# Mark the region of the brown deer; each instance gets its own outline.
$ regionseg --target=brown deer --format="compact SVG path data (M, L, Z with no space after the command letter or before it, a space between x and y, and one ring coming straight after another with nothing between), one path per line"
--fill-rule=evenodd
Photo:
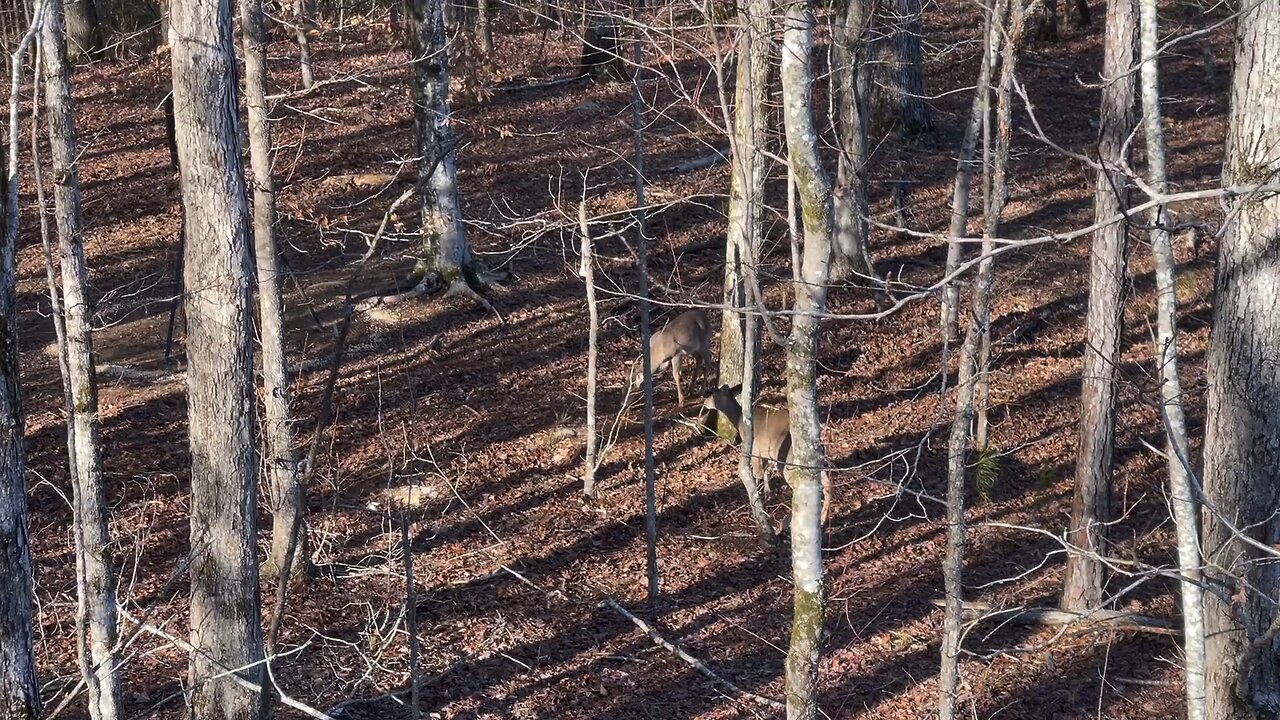
M681 359L686 355L694 358L700 382L705 384L708 370L712 364L709 325L706 313L701 309L692 309L674 318L660 331L651 335L649 345L652 374L655 378L666 366L670 365L676 386L678 402L683 407L684 400L680 374ZM631 390L638 388L644 380L639 366L641 358L632 363L629 383Z
M772 495L771 478L775 471L785 477L785 470L791 447L789 410L756 404L752 411L752 474L763 490L764 498ZM742 385L732 387L724 384L707 395L702 408L718 412L737 429L740 439L742 431L742 410L739 398ZM826 525L833 489L828 471L823 470L821 474L823 495L821 522Z

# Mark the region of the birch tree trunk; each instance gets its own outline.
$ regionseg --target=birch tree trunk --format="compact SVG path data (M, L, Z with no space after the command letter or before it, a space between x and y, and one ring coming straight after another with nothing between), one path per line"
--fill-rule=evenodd
M1274 251L1280 241L1280 195L1233 197L1220 246L1213 321L1207 360L1208 399L1204 453L1204 489L1208 501L1240 530L1269 548L1280 544L1280 500L1275 483L1280 471L1280 332L1280 266ZM1280 717L1280 617L1272 601L1280 587L1280 568L1273 557L1244 542L1222 522L1205 517L1205 546L1227 575L1218 579L1240 588L1245 581L1250 587L1231 594L1243 602L1233 607L1210 595L1205 631L1207 637L1206 718L1217 720ZM1266 2L1250 6L1237 20L1237 40L1223 183L1274 182L1278 168L1276 148L1280 146L1280 109L1274 100L1280 96L1280 3Z
M256 492L257 462L253 440L253 362L252 358L250 233L243 169L239 150L231 11L227 0L175 0L172 6L172 66L182 193L186 219L185 276L193 279L186 298L188 411L191 454L191 643L197 650L190 658L192 715L198 720L256 720L260 713L259 699L229 676L234 669L251 682L261 685L263 652L256 547Z
M781 63L785 131L790 167L794 173L799 194L804 237L801 281L795 283L795 306L787 357L788 403L791 421L791 449L787 477L792 489L792 560L794 605L791 641L786 663L787 714L791 720L811 720L818 716L817 675L822 644L825 601L822 554L822 471L825 463L816 385L816 363L821 315L825 309L832 251L833 218L830 181L818 157L819 138L813 123L811 59L814 19L808 0L787 1Z
M0 637L5 639L0 644L0 716L7 720L38 720L41 708L33 644L32 564L28 540L24 443L24 424L19 374L15 284L18 201L17 165L15 155L18 139L18 99L11 96L9 118L9 143L6 154L7 166L0 188L5 199L3 219L4 233L0 249ZM13 79L11 90L15 95L20 85L23 52L20 48L10 66Z
M871 72L866 51L866 0L845 0L847 5L843 20L836 19L833 24L832 54L834 66L833 73L838 106L839 147L835 187L833 192L834 230L832 277L838 281L845 281L859 275L864 281L878 282L870 256L866 167L868 160L868 95Z
M275 190L272 174L273 150L265 91L266 78L265 51L268 42L261 0L241 0L246 94L253 187L254 254L258 289L258 311L262 358L263 433L267 447L266 467L269 475L273 523L270 552L262 572L274 577L289 568L306 574L310 568L308 539L305 527L306 493L300 482L291 413L291 384L287 364L278 245L274 231L276 223Z
M408 32L412 66L412 84L419 169L418 190L422 205L423 257L415 271L420 289L443 286L452 290L480 284L473 274L471 255L464 234L457 182L454 139L449 124L450 112L448 104L449 75L445 25L441 0L408 0Z
M989 38L1004 37L996 112L995 145L991 152L991 169L984 205L983 254L972 296L972 315L960 353L956 397L957 408L948 442L947 541L943 570L946 604L939 687L939 720L951 720L957 716L957 696L963 596L963 560L966 538L966 523L964 513L966 467L977 391L987 370L982 345L985 337L989 337L991 296L994 276L993 239L999 235L1003 211L1007 200L1007 170L1011 138L1012 87L1016 71L1017 55L1024 29L1024 9L1019 0L1013 0L1008 7L1007 31L1005 19L998 15L990 19L991 32ZM983 85L980 89L982 100L978 115L986 121L991 98Z
M1198 520L1198 502L1191 485L1187 436L1178 368L1176 271L1165 206L1155 206L1147 220L1154 259L1157 297L1157 326L1155 354L1161 380L1162 414L1167 433L1171 504L1175 523L1182 598L1185 680L1188 720L1201 720L1204 716L1205 680L1205 635ZM1165 146L1160 105L1158 59L1157 0L1139 0L1140 83L1147 157L1148 183L1157 193L1167 192Z
M959 266L963 256L963 244L955 240L966 235L979 134L982 126L993 69L1000 51L1001 36L996 30L992 17L988 15L984 27L984 50L969 119L966 125L953 184L950 223L948 231L949 242L944 277L950 277ZM946 284L943 290L941 312L941 325L943 337L948 340L958 339L960 282L953 281ZM994 18L1003 18L1007 7L1007 0L995 0Z
M1126 272L1127 223L1114 223L1095 232L1092 241L1089 302L1086 321L1078 447L1071 519L1066 535L1067 543L1082 550L1068 554L1060 606L1065 610L1084 612L1100 608L1104 595L1104 565L1096 556L1105 552L1106 524L1111 521L1110 496L1112 482L1116 416L1116 368L1120 360ZM1119 168L1128 164L1126 142L1135 125L1134 76L1128 72L1134 61L1136 18L1132 0L1109 0L1106 21L1103 76L1111 79L1102 89L1098 156L1107 169L1099 170L1095 178L1094 213L1096 222L1115 215L1127 207L1128 179Z
M93 720L113 720L119 715L120 683L116 650L118 627L114 572L103 483L96 380L83 239L82 208L69 66L61 20L62 0L46 0L41 38L46 106L54 188L55 216L62 281L62 305L66 337L66 362L71 405L68 409L68 431L73 449L69 459L72 481L77 574L77 645L82 674L86 684L89 714Z
M766 162L763 151L766 143L770 114L767 108L772 40L772 0L751 0L744 7L739 39L734 105L734 125L725 267L724 296L726 308L721 315L719 382L732 386L745 382L744 343L746 324L759 322L755 315L743 312L751 304L752 292L748 285L752 265L758 256L764 232L762 223ZM718 431L723 437L736 433L722 417L717 417ZM751 382L756 382L753 368Z
M932 131L933 124L923 97L923 56L922 52L923 16L920 0L882 0L878 3L880 15L880 38L874 43L873 50L876 63L873 75L875 84L872 93L872 104L876 125L883 125L896 131L898 135L909 138Z

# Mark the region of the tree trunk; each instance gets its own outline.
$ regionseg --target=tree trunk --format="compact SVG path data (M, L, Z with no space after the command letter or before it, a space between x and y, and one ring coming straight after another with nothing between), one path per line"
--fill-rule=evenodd
M594 260L585 200L579 206L579 219L581 238L581 252L580 275L584 280L589 317L588 364L586 383L586 417L583 489L584 497L592 501L597 498L596 478L597 452L598 438L597 433L596 410L598 368L598 339L600 322L594 280Z
M879 286L869 252L869 237L867 185L868 139L868 107L867 100L871 73L866 51L866 0L846 0L847 6L843 22L838 19L833 24L832 56L834 65L833 76L838 110L840 151L837 158L837 175L833 194L834 234L832 277L838 281L846 281L859 276L862 283L872 282Z
M248 680L261 686L263 653L256 548L256 492L257 460L254 446L250 234L243 168L239 149L232 25L229 4L216 0L175 0L172 7L174 99L186 226L185 276L201 280L186 297L188 410L191 453L191 643L197 650L190 658L192 715L199 720L254 720L261 714L257 697L234 681L229 672L235 669Z
M1116 417L1116 368L1121 358L1120 345L1123 327L1127 223L1115 223L1093 233L1089 303L1086 320L1078 449L1071 519L1065 540L1081 550L1067 555L1061 606L1065 611L1086 612L1100 608L1104 595L1104 565L1096 556L1105 553L1106 525L1111 519L1110 501ZM1136 18L1132 0L1109 0L1106 23L1103 76L1114 79L1103 87L1100 114L1099 158L1108 169L1128 165L1126 142L1135 124L1134 77L1128 70L1133 65ZM1126 209L1128 180L1122 171L1115 169L1098 171L1095 181L1095 220L1099 222Z
M449 125L450 113L448 103L449 78L445 28L441 0L410 0L408 4L409 24L408 30L412 67L412 84L419 170L418 191L422 205L422 229L424 256L415 271L421 287L440 286L448 288L478 284L478 280L466 277L473 273L471 255L464 234L457 182L453 135Z
M1276 478L1280 476L1280 437L1275 424L1280 416L1280 296L1276 291L1280 270L1274 251L1280 241L1280 196L1232 198L1220 247L1212 329L1207 360L1208 400L1206 419L1204 486L1207 501L1237 529L1269 548L1280 544ZM1244 601L1230 605L1211 596L1205 631L1208 638L1206 717L1213 720L1280 717L1280 618L1272 602L1280 583L1280 567L1270 555L1244 543L1224 522L1205 516L1206 552L1214 556L1227 575L1218 579L1241 588L1231 595ZM1275 148L1280 145L1280 109L1273 100L1280 94L1280 4L1268 2L1250 6L1237 20L1237 41L1223 184L1275 181Z
M984 27L984 54L980 66L978 82L962 142L953 185L948 248L944 277L950 277L960 265L963 253L963 244L955 240L966 235L979 132L982 126L989 85L1002 39L989 17ZM944 285L941 312L941 325L943 338L955 341L958 337L960 282L952 281ZM1007 0L996 0L993 17L1002 18L1006 12Z
M494 62L494 50L490 11L490 0L477 0L476 23L476 32L479 39L480 49L486 64Z
M752 0L744 9L738 52L734 105L734 125L726 249L724 292L725 309L721 321L719 382L732 386L745 384L744 337L750 333L744 332L747 323L758 325L759 318L744 310L752 305L752 293L748 284L764 235L762 222L766 168L765 148L770 115L767 108L771 56L772 0ZM737 431L721 416L717 416L717 433L730 438ZM755 383L755 372L753 365L751 383Z
M872 124L876 133L893 130L901 137L909 138L932 131L933 124L923 97L923 56L922 52L923 18L920 0L881 0L878 5L880 13L876 24L880 26L879 39L873 44L873 52L876 62L874 73L874 87L871 94Z
M0 710L5 720L35 720L40 717L41 708L33 644L32 564L28 540L24 443L24 422L20 388L15 285L16 251L18 228L18 192L16 152L19 133L17 91L20 86L21 47L15 55L17 68L12 71L14 78L9 116L9 144L7 153L7 169L0 185L5 200L3 216L4 235L0 248L0 639Z
M74 449L69 458L72 480L77 573L77 645L82 674L86 684L90 717L94 720L113 720L119 715L120 685L116 647L118 627L115 592L116 580L111 556L107 512L103 484L96 381L83 239L82 208L69 66L61 21L61 0L47 0L41 43L44 62L44 84L50 142L67 353L67 371L71 405L68 409L68 432Z
M1165 206L1155 206L1147 220L1154 259L1157 297L1157 326L1155 356L1161 380L1162 414L1167 433L1171 501L1177 541L1179 571L1183 578L1181 585L1184 647L1185 686L1188 720L1201 720L1204 716L1205 678L1205 637L1197 499L1191 485L1187 436L1178 368L1176 271ZM1157 0L1139 0L1139 30L1141 58L1147 60L1140 65L1140 81L1148 170L1148 183L1157 193L1167 192L1164 140L1160 104L1158 69Z
M817 673L822 642L825 601L822 555L822 471L825 462L816 384L816 361L821 315L825 309L832 250L831 184L818 155L819 136L813 124L811 59L814 19L808 0L792 0L787 4L781 64L785 132L790 166L794 172L799 192L804 239L801 281L795 284L795 309L787 357L788 404L791 418L791 446L787 477L792 489L792 523L791 528L794 607L791 641L786 663L787 716L792 720L811 720L817 717Z
M311 58L310 39L308 33L311 27L306 0L294 0L294 18L295 34L299 49L300 74L302 87L307 90L314 85L314 77Z
M1007 30L1005 20L999 13L990 19L989 43L1004 37L996 112L997 123L994 148L989 153L984 147L984 156L991 155L990 180L985 183L983 245L984 259L980 262L972 299L972 314L959 359L956 414L953 420L948 445L947 543L943 569L946 603L939 689L939 720L951 720L956 717L963 602L963 562L966 528L964 513L966 462L976 395L987 369L982 346L984 337L989 337L991 296L994 276L993 239L998 236L1007 199L1007 170L1011 137L1012 92L1017 55L1024 29L1024 13L1020 0L1013 0L1008 7ZM990 97L985 84L979 84L982 101L978 113L985 123L989 115ZM987 64L995 61L989 51ZM997 13L1003 12L1005 7L997 6Z
M81 62L93 59L103 49L103 33L95 0L68 0L65 6L67 56L71 62Z
M261 0L241 0L246 96L251 164L254 179L253 194L254 252L258 290L258 310L262 355L262 401L265 410L262 427L268 453L265 465L269 473L273 522L270 552L263 573L275 577L288 565L295 571L310 572L309 550L304 521L306 510L306 491L300 484L291 415L291 384L287 365L278 244L274 232L276 221L275 192L272 174L273 150L265 93L266 73L264 49L268 43Z

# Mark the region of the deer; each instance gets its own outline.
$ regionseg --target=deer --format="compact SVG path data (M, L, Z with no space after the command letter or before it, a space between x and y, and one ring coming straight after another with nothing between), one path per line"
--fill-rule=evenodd
M763 495L766 499L772 495L771 477L776 472L785 476L785 469L791 448L790 418L788 409L756 404L752 410L752 475L763 490ZM703 406L704 411L717 411L737 430L740 439L742 435L742 410L739 397L743 385L731 386L723 385L707 394ZM822 525L826 524L833 491L832 482L825 468L821 473L823 501L821 515Z
M705 383L708 370L712 363L708 317L704 310L696 308L683 313L672 320L660 331L651 335L649 346L652 374L655 378L669 364L676 384L678 403L683 407L684 399L679 366L684 356L692 356L695 360L700 383ZM638 358L631 366L629 387L633 391L643 383L643 377L638 364L643 360Z

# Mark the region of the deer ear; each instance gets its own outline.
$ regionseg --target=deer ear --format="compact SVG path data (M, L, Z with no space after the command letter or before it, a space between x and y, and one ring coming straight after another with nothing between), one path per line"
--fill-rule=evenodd
M732 387L723 386L725 390L734 394L737 395L741 393L743 387L742 382Z

